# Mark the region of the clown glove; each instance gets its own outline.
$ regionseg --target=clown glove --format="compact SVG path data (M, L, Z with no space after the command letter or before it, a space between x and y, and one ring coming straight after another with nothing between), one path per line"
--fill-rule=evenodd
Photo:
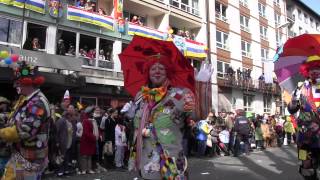
M199 73L196 69L195 72L195 77L196 81L204 82L208 82L211 78L212 74L214 70L211 64L205 63L207 62L202 62L201 67Z
M0 139L1 139L7 142L15 142L19 141L19 136L17 131L16 126L11 126L13 127L8 127L1 129L0 130Z

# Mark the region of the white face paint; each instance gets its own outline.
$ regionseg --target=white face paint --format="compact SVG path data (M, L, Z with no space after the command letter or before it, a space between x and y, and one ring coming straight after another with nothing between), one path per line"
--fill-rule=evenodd
M21 92L21 88L20 87L16 87L17 94L19 94L20 96Z

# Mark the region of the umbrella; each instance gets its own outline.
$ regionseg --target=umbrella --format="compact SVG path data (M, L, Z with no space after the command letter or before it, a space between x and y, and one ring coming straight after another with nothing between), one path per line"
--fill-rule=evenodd
M296 87L297 83L304 80L304 78L299 72L300 65L306 61L310 56L320 55L320 35L312 34L304 34L287 40L285 44L280 48L275 56L275 60L274 64L275 66L274 70L278 80L280 86L289 93L293 91Z
M170 80L171 85L175 87L183 87L188 88L194 92L195 81L194 76L194 70L189 61L184 57L176 46L170 41L164 41L147 38L138 36L134 36L132 41L128 46L119 56L121 62L121 66L124 76L124 85L126 90L131 96L135 96L137 92L141 90L141 87L148 84L148 73L146 69L151 58L149 57L158 57L159 61L165 61L166 65L169 66L170 71L166 73Z

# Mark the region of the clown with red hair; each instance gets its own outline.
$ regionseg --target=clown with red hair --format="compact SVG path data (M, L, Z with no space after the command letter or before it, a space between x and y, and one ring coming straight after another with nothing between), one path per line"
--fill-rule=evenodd
M44 78L38 75L38 69L22 61L17 69L14 70L15 80L14 85L20 97L16 104L15 104L13 112L9 116L9 125L5 128L0 129L0 140L12 145L13 150L10 158L6 166L6 169L3 178L4 180L25 179L41 179L41 176L47 164L48 148L48 139L50 110L48 101L44 94L40 91L39 86L44 83Z
M296 118L297 128L297 139L298 153L299 158L302 162L302 165L300 167L300 172L304 177L308 177L312 179L317 179L317 169L320 162L320 56L310 56L300 67L300 74L307 79L304 83L299 83L297 89L294 91L292 99L288 106L288 110L290 114L294 114Z

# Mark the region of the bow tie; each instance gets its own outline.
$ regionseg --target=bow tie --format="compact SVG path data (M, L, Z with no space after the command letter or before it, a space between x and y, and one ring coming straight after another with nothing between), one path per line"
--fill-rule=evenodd
M142 93L143 98L148 101L151 102L153 101L158 102L166 95L167 89L168 88L163 87L155 88L151 88L143 86L141 91Z

